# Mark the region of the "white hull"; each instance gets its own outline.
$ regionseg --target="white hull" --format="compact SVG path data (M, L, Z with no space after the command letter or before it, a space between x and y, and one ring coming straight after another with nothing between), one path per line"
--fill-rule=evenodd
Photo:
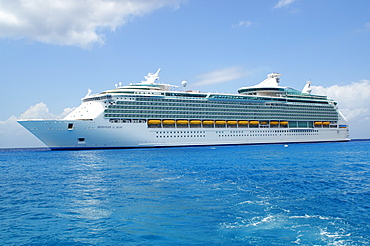
M111 123L106 120L93 121L69 120L26 120L18 122L22 125L49 147L51 149L82 149L105 148L124 148L147 147L191 146L218 145L259 144L284 143L324 142L349 141L348 134L348 128L250 128L246 127L226 128L148 128L147 123ZM73 128L68 128L69 124L73 124Z

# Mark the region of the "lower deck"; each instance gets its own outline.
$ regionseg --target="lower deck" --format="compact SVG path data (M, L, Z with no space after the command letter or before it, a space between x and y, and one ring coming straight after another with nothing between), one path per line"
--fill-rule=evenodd
M39 121L21 121L20 123L43 142L51 149L75 149L98 148L123 148L146 147L187 146L214 145L251 144L278 143L318 142L335 141L348 141L348 127L342 128L319 127L305 128L290 128L289 126L279 127L226 127L222 128L218 127L202 126L197 128L169 127L154 128L148 127L147 122L141 121L126 123L114 123L107 121L71 121L65 120L53 121L41 120Z

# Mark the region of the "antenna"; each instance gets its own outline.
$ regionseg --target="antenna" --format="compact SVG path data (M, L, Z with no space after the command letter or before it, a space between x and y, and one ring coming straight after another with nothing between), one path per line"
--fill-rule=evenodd
M184 81L181 82L182 85L184 89L185 92L187 84L187 83L188 82L184 80Z
M156 73L152 74L154 73L148 73L146 77L145 75L144 78L147 80L145 81L140 81L143 83L154 84L157 79L158 81L159 77L159 73L161 69L159 68Z
M91 96L92 90L90 89L88 89L88 91L84 98Z

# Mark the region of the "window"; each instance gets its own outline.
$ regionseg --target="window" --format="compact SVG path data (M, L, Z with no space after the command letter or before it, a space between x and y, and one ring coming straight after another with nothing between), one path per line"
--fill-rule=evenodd
M69 123L68 126L68 130L73 130L73 123Z

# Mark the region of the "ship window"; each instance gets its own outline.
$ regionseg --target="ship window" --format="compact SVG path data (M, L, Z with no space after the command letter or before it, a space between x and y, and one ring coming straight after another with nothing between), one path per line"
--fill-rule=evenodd
M72 130L73 128L73 123L69 123L68 126L68 130Z
M78 138L79 143L80 142L84 142L85 140L85 138Z

